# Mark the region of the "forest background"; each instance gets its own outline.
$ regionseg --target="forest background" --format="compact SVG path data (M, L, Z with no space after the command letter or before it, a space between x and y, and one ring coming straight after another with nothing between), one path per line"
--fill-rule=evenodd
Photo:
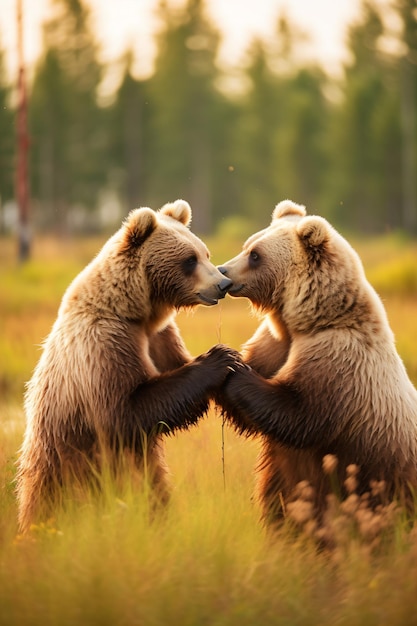
M328 75L317 62L300 61L297 50L304 33L283 13L278 17L273 40L254 39L248 46L243 63L231 73L217 63L221 35L206 14L204 0L189 0L182 6L161 2L154 7L159 24L154 71L146 80L133 77L133 52L128 50L117 63L121 78L113 93L101 96L100 86L112 68L100 62L99 48L87 3L80 0L52 0L43 29L43 47L28 88L30 156L31 219L35 229L66 233L114 228L131 208L145 204L155 208L180 196L193 206L193 230L202 235L216 232L244 234L267 224L274 205L287 196L331 220L339 227L368 234L399 230L417 233L416 173L417 5L415 0L391 0L389 21L379 3L363 0L360 13L347 30L348 61L337 78ZM14 226L6 209L14 197L16 96L14 86L7 72L4 50L0 58L0 230L4 232Z

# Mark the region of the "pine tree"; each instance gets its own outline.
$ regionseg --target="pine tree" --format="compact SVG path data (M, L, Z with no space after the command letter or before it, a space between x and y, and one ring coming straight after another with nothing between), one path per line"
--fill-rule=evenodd
M301 34L284 15L278 19L275 40L268 47L264 42L255 41L250 52L251 62L247 70L251 88L244 104L240 126L241 146L238 159L245 173L243 177L243 194L246 215L259 216L263 223L268 219L275 204L280 200L288 197L312 207L318 204L323 183L323 173L326 168L325 136L327 129L328 106L324 96L325 78L324 73L313 65L300 68L295 56L296 44Z
M151 186L155 204L160 204L168 200L183 197L189 201L193 209L193 228L201 233L208 232L212 225L212 190L215 183L212 177L214 156L212 136L215 128L214 108L218 98L215 88L215 83L218 72L214 63L220 37L203 13L203 0L189 0L182 10L170 7L164 2L160 3L158 13L162 26L158 39L158 53L154 76L150 83L152 105L154 113L153 122L152 175Z
M395 60L381 50L379 43L384 31L382 19L377 9L371 2L365 0L361 17L349 30L348 44L352 60L346 69L343 98L334 119L332 166L329 172L328 185L333 194L333 213L336 220L358 230L367 231L384 230L387 226L394 227L400 226L400 187L398 183L401 179L400 164L400 141L398 121L398 83Z
M96 94L101 75L101 68L97 60L97 47L91 32L89 11L81 0L53 0L54 15L44 25L44 52L36 71L32 93L30 114L33 143L32 155L33 193L39 200L44 223L57 223L63 229L67 228L71 220L70 209L78 205L90 209L96 208L98 190L102 183L102 156L105 139L100 123L101 113L96 101Z
M149 93L149 80L137 80L132 75L133 54L130 50L126 55L124 72L114 102L106 112L106 121L109 138L109 165L112 171L110 184L115 187L120 198L125 212L139 206L152 204L149 187L149 182L152 165L151 107Z

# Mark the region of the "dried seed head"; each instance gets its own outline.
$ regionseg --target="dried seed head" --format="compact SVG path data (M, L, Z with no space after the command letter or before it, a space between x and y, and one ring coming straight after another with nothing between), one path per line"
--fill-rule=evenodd
M294 497L304 500L312 500L314 497L314 489L307 480L303 480L298 483L297 484L294 490Z
M383 480L379 481L373 480L370 481L371 492L373 496L381 496L384 494L386 487L386 482Z
M302 524L314 518L313 505L311 502L305 501L300 499L293 502L287 503L287 511L290 517L298 524Z
M347 515L353 517L359 506L359 496L355 493L351 493L341 504L341 510Z
M338 460L336 456L332 454L328 454L323 457L322 462L323 471L327 474L332 474L336 469L338 464Z
M346 467L346 473L348 477L351 476L357 476L357 475L359 472L359 466L355 464L351 464Z
M346 478L344 482L347 492L351 494L355 492L358 486L358 482L355 476L351 475Z

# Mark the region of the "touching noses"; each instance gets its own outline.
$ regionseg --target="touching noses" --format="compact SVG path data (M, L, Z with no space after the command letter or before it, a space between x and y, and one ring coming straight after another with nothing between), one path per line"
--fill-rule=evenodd
M221 274L225 275L218 284L218 287L221 292L224 293L232 286L233 282L233 281L225 276L227 271L225 267L221 266L217 268Z

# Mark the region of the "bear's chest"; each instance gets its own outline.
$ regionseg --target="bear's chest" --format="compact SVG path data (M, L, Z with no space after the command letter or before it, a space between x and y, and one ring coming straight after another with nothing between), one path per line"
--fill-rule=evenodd
M136 332L135 340L138 368L138 373L140 377L151 378L159 375L160 373L151 354L152 336L144 332Z

